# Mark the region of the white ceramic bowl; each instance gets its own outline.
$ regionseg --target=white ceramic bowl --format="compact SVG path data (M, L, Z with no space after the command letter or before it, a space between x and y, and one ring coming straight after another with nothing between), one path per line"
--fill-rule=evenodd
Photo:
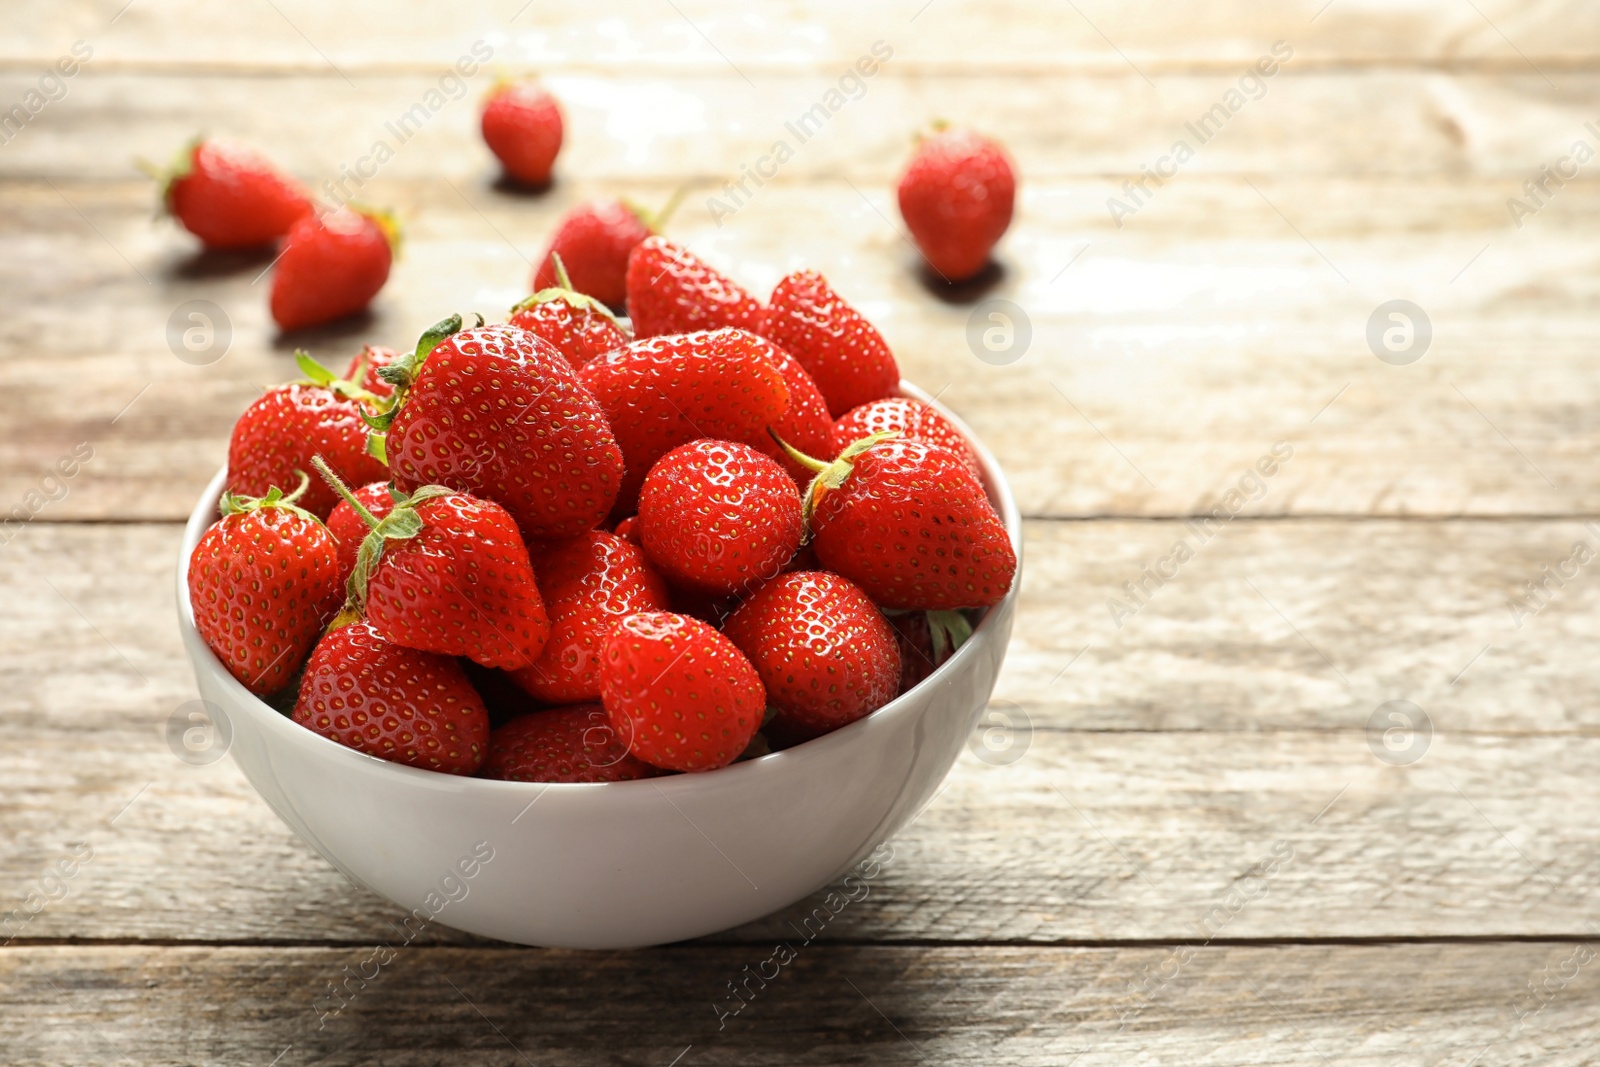
M191 550L213 519L226 471L213 478L188 521L177 573L180 630L203 698L221 710L231 728L231 753L257 791L296 833L351 880L415 912L410 931L431 920L471 933L531 945L603 949L637 947L692 938L744 923L785 907L830 884L913 818L935 794L989 699L1010 637L1020 576L1021 530L1016 504L993 456L957 421L980 458L990 493L1019 556L1018 578L1006 598L986 613L969 641L921 685L865 718L810 743L707 773L603 784L534 784L465 778L421 770L359 754L296 724L247 691L217 660L195 630L186 577ZM905 393L929 399L909 384Z

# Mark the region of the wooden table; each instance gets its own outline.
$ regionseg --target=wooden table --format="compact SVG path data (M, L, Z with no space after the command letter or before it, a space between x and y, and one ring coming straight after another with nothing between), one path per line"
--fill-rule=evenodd
M1504 0L1187 5L888 0L820 9L641 0L603 11L501 0L474 5L25 0L1 15L0 106L19 102L79 39L93 55L0 149L0 510L24 509L0 539L0 889L11 912L0 957L0 1060L15 1064L883 1064L1571 1064L1599 1062L1600 701L1595 700L1600 519L1599 163L1561 163L1578 140L1600 148L1600 7ZM335 1018L314 1005L385 937L397 909L349 884L280 825L228 759L195 767L173 756L168 721L195 692L174 628L173 568L181 521L224 452L229 423L263 386L290 377L296 344L338 361L364 340L402 345L449 310L504 314L560 211L598 193L660 203L684 181L695 189L670 231L760 292L800 264L821 269L881 326L910 378L942 396L995 447L1027 515L1024 603L995 703L998 753L964 755L935 803L896 839L886 871L768 988L720 1027L714 1005L812 903L702 941L625 954L534 950L431 929ZM358 191L405 220L405 253L369 318L295 338L275 337L265 312L268 256L207 256L162 220L130 157L162 159L197 129L250 139L313 185L356 165L419 102L427 121ZM914 128L937 116L987 129L1010 145L1024 177L1019 213L987 288L935 294L900 232L890 189ZM567 103L570 135L554 188L536 197L499 189L473 115L487 70L432 109L427 93L477 40L509 69L537 68ZM719 227L705 201L769 149L878 40L893 57ZM1027 351L984 362L966 339L979 300L1012 300L1032 324ZM176 358L168 321L190 299L215 302L232 326L225 353ZM1369 320L1390 300L1413 301L1432 325L1426 351L1369 346ZM1293 54L1268 79L1240 80L1278 41ZM1546 165L1578 174L1534 198L1522 187ZM1293 454L1256 482L1249 474L1276 443ZM1397 707L1431 730L1391 732ZM1144 166L1173 177L1125 192Z

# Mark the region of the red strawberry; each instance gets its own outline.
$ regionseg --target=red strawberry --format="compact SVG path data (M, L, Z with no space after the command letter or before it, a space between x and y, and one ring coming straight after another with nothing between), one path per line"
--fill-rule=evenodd
M799 495L791 478L775 460L737 442L702 439L672 450L653 466L640 493L638 522L646 555L674 582L718 594L746 593L778 574L799 546L803 533Z
M280 175L264 157L248 148L229 142L196 139L185 146L168 172L161 176L164 205L180 224L211 249L249 248L269 244L288 232L292 224L312 211L312 204L299 184Z
M511 178L526 185L541 186L547 184L563 138L563 120L561 107L553 96L536 84L501 82L493 87L485 102L481 117L481 130L483 138Z
M556 255L555 264L559 278L557 286L542 289L513 307L509 323L529 331L546 340L562 354L574 368L579 368L596 356L620 347L631 339L604 304L573 289L560 256Z
M360 546L371 528L349 503L339 500L327 518L326 527L336 543L341 589L345 586L354 570ZM352 495L376 518L381 520L393 509L394 503L387 481L371 483L354 490Z
M351 361L343 376L346 380L357 383L364 389L378 397L390 397L393 392L393 385L383 379L380 372L398 359L401 354L389 347L366 345Z
M636 545L641 545L637 529L637 515L626 517L616 524L614 531L615 536L627 540Z
M490 724L485 705L454 658L410 648L385 640L370 623L359 620L334 628L314 647L292 716L294 721L340 744L378 758L450 774L471 775L483 764L489 750Z
M383 638L416 650L466 657L485 666L516 669L537 661L549 636L551 626L523 543L509 514L497 504L431 484L397 501L387 517L379 521L318 462L316 466L373 531L364 542L349 587L348 611L362 613Z
M607 782L639 779L658 776L662 772L629 754L627 744L614 733L603 707L597 702L556 708L519 717L493 731L490 740L490 754L480 776L493 779L530 782Z
M878 604L887 608L952 609L993 605L1009 592L1018 562L1007 531L987 499L983 488L956 453L920 442L872 436L853 443L831 464L808 461L819 474L807 494L805 511L815 550L824 567L854 581Z
M956 611L913 611L895 614L889 620L897 635L902 667L898 691L903 694L928 677L972 635L971 625L961 613Z
M968 130L947 130L921 140L897 186L900 211L916 243L935 271L948 282L958 282L976 275L987 263L990 251L1006 230L1012 217L1016 181L1012 163L998 143Z
M414 358L388 368L385 377L402 384L399 408L387 430L386 453L397 484L405 490L425 484L441 484L497 502L512 514L527 540L573 537L596 526L610 511L623 474L623 457L604 412L563 356L541 338L516 326L501 325L460 330L461 320L456 316L430 329L418 343Z
M338 379L304 353L296 353L301 369L308 375L305 381L272 388L250 405L232 427L228 460L230 492L247 496L261 496L272 486L296 485L300 474L313 475L312 457L321 453L344 481L360 484L389 479L386 466L367 452L367 427L363 419L363 391L352 383ZM299 504L321 520L328 517L338 497L319 479L313 478Z
M533 278L531 288L537 292L559 284L553 261L559 254L572 278L570 287L617 309L623 307L626 297L626 273L630 253L662 223L671 206L652 220L638 209L619 200L605 199L584 203L573 209L558 223L545 256Z
M773 292L759 332L792 355L812 377L835 418L861 404L892 395L899 387L900 371L888 346L876 329L830 287L819 272L798 270L781 280Z
M628 743L630 754L654 766L678 771L705 771L728 765L743 752L761 725L766 693L755 669L726 637L701 621L668 612L631 614L615 626L604 646L601 676L601 697L613 730Z
M894 631L864 592L849 581L832 573L816 571L785 574L761 587L724 624L724 634L751 660L766 687L769 708L806 730L820 735L866 716L897 696L901 673L901 659Z
M365 214L342 207L323 216L305 215L288 230L284 249L277 262L270 300L271 316L282 330L288 331L326 323L364 310L385 284L399 238L397 226L392 217L381 213Z
M552 622L551 634L538 661L512 675L519 685L539 700L558 704L599 698L599 657L602 643L617 620L638 611L663 610L669 601L666 585L647 563L643 551L634 543L596 529L573 539L549 544L535 564L538 584Z
M623 511L631 510L639 487L655 461L674 447L702 437L749 441L784 414L790 399L771 344L743 330L725 329L642 339L590 361L578 375L602 406L626 461L626 472L616 502Z
M855 407L833 424L832 447L834 456L856 440L878 433L895 432L905 439L940 446L960 456L974 476L981 481L982 475L976 456L959 430L933 406L916 399L907 397L891 397ZM809 450L797 445L801 452Z
M798 450L814 457L831 459L839 450L833 446L833 425L826 401L810 376L800 364L783 349L772 345L768 354L775 359L789 391L789 403L784 415L770 427L781 439ZM764 430L743 441L778 460L803 490L809 484L813 473L794 460L779 446L770 433Z
M203 534L188 560L187 584L197 632L237 680L256 695L268 695L284 689L337 609L342 596L334 542L318 519L296 506L275 487L258 499L225 494L221 503L222 517Z
M758 332L763 311L760 301L683 247L656 235L641 242L629 256L626 280L627 305L635 334L640 338L724 327L735 327Z

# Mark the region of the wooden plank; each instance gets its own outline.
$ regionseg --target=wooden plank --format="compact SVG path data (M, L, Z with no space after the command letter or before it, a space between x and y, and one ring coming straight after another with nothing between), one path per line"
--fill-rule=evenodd
M998 764L965 753L940 798L894 842L895 859L869 896L827 925L829 939L1041 941L1218 936L1232 937L1569 936L1587 932L1600 831L1572 815L1600 799L1600 744L1584 682L1593 613L1584 586L1528 623L1529 645L1482 656L1455 689L1474 699L1384 681L1407 673L1406 653L1354 652L1413 640L1395 624L1423 601L1480 605L1452 576L1501 556L1536 559L1562 537L1541 524L1240 524L1124 629L1129 644L1091 651L1057 681L1061 704L1035 703L1029 689L1070 661L1049 603L1073 603L1096 554L1138 534L1082 524L1030 524L1026 605L999 699L1024 699L1034 729L1002 735ZM0 585L0 714L11 742L0 752L1 885L15 908L76 841L88 841L95 855L19 937L365 941L386 929L395 909L356 889L292 838L227 760L198 768L176 760L163 737L168 718L194 691L173 630L168 570L178 531L170 526L36 526L11 543ZM1379 761L1365 725L1381 700L1414 698L1434 718L1431 745L1413 767ZM804 921L817 900L726 935L737 942L763 942ZM1443 655L1454 622L1442 617L1419 625L1417 663ZM1241 910L1228 907L1231 890L1277 857L1267 890ZM1329 686L1330 668L1293 628L1332 656L1354 683L1347 692ZM1225 565L1235 558L1287 619L1253 595ZM1408 583L1427 563L1434 577Z
M0 1016L0 1036L12 1064L190 1063L383 1064L783 1064L980 1063L997 1065L1162 1063L1351 1065L1540 1063L1560 1067L1590 1063L1600 1034L1600 1002L1591 947L1572 944L1209 947L1187 957L1170 947L1036 950L1007 947L799 947L791 962L766 965L773 948L676 949L629 953L408 949L369 964L374 949L51 947L0 952L0 985L10 1010ZM348 968L374 977L351 979L347 1005L336 1017L315 1003ZM748 1000L729 1000L728 982L743 980L747 968L777 977L750 980ZM1530 982L1551 983L1543 1004L1527 990Z
M1073 183L1033 190L1016 233L1001 247L1008 271L991 292L1023 306L1032 323L1032 346L1011 365L982 362L968 343L971 302L941 302L923 288L912 253L888 221L888 196L838 183L770 186L721 230L689 208L673 232L760 292L799 265L820 267L885 330L908 375L960 411L1002 459L1026 514L1045 516L1208 514L1278 439L1296 449L1250 514L1563 515L1600 513L1600 489L1589 475L1600 455L1600 386L1591 370L1596 288L1588 236L1600 222L1600 187L1572 184L1520 232L1505 218L1509 183L1220 180L1195 175L1116 230L1102 208L1109 184ZM296 338L277 338L265 313L268 259L195 257L190 240L148 217L149 189L139 184L12 184L0 214L0 276L14 303L0 330L0 500L13 508L76 445L97 450L65 498L37 511L51 518L179 519L223 456L230 423L266 384L295 376L289 351L300 343L336 363L367 340L404 346L446 311L481 309L494 318L522 294L544 234L562 208L585 195L628 188L581 185L535 201L500 194L481 183L385 183L376 199L397 205L411 228L405 251L370 318ZM1423 305L1436 335L1423 359L1406 367L1380 362L1364 338L1376 306L1398 296ZM220 362L201 367L178 360L168 342L168 319L187 299L210 299L232 320L232 346ZM66 290L96 302L93 316L58 297Z
M1533 63L1555 75L1571 64L1594 60L1600 23L1591 7L1569 1L1529 8L1509 0L1482 0L1470 6L1430 0L1395 7L1315 3L1260 6L1241 0L1217 0L1182 6L1086 0L1072 9L1040 8L1023 0L941 0L931 5L876 2L805 9L804 25L772 14L734 13L708 0L666 6L639 0L609 6L602 18L589 9L526 8L510 0L450 14L418 0L395 4L363 3L327 8L303 0L223 10L195 4L182 5L183 35L171 33L172 6L142 4L119 14L119 4L31 1L17 4L3 55L14 62L45 61L77 37L90 39L105 62L286 67L298 71L341 70L353 74L373 66L449 64L466 41L482 36L500 48L501 63L557 70L579 66L621 73L637 70L726 70L731 64L750 74L836 65L853 60L860 42L882 37L931 70L949 74L977 67L1072 68L1115 72L1239 64L1253 60L1264 43L1287 38L1321 63L1430 62L1448 65L1495 63L1527 70Z

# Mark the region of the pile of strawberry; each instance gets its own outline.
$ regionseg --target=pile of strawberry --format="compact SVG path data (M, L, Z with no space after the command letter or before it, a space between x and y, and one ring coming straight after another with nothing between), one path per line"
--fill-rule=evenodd
M280 700L305 727L366 754L438 771L527 781L608 781L714 769L742 757L814 738L869 714L927 675L971 630L963 611L994 605L1011 588L1017 558L962 435L930 405L898 395L899 369L880 333L813 271L790 274L764 303L681 247L652 235L628 255L624 283L631 325L564 282L534 293L495 326L452 317L427 331L409 354L369 346L340 377L301 354L303 380L268 390L233 427L222 515L195 546L187 575L197 630L230 672L253 693Z

